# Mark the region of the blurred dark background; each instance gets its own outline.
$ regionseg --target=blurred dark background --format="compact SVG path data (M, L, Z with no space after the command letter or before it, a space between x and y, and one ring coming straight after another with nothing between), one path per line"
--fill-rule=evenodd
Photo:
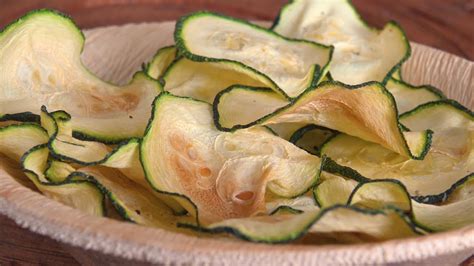
M284 0L145 0L0 0L0 28L30 10L41 8L54 8L71 15L81 28L90 28L99 26L139 22L173 20L189 12L205 9L220 12L225 14L242 18L264 20L273 20L281 6L288 1ZM381 27L389 20L394 20L400 23L407 33L410 40L438 48L469 59L474 61L474 0L353 0L355 5L370 24Z

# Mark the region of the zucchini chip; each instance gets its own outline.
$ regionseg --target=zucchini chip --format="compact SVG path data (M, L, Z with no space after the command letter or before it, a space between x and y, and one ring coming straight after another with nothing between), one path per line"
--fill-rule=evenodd
M77 179L85 179L96 184L101 190L111 201L115 209L124 220L143 225L157 227L173 231L177 231L177 222L190 222L192 217L182 216L175 216L173 211L151 192L139 185L133 182L118 171L119 170L99 166L89 166L78 170L70 175L70 178Z
M427 130L418 132L402 132L399 125L397 109L393 97L380 83L372 82L356 86L348 86L338 82L326 82L318 86L306 91L288 105L273 113L251 123L244 125L234 123L235 117L224 117L220 112L219 102L214 108L216 125L220 130L230 131L255 125L270 125L282 123L293 123L314 124L342 132L372 142L377 143L404 156L418 160L423 159L429 149L431 141L431 131ZM233 127L227 127L230 123Z
M401 115L400 116L400 122L411 130L420 130L431 129L435 131L450 128L464 128L470 131L474 131L474 114L472 111L453 100L449 100L442 100L423 104L412 110Z
M277 214L269 216L259 216L246 218L230 219L204 227L198 227L190 225L181 225L181 226L209 233L228 233L242 239L254 242L269 243L285 243L299 238L306 233L357 233L369 236L376 240L384 240L415 236L419 234L406 216L395 209L389 208L382 210L374 210L358 208L353 206L336 205L322 210L313 210L298 214L284 212L283 214Z
M139 158L139 139L132 138L117 145L113 150L102 143L90 141L79 140L72 137L72 131L70 126L71 116L67 113L63 111L58 111L50 113L43 107L41 115L41 123L48 131L50 135L48 146L53 157L62 162L73 163L83 166L91 166L100 165L112 168L117 169L130 179L153 193L171 207L177 213L186 212L178 203L168 196L157 193L151 188L146 180ZM56 176L52 172L52 179L57 179L62 177Z
M239 65L245 67L251 72L268 76L284 94L290 97L296 97L307 88L311 87L320 82L325 76L331 59L333 47L323 45L308 41L295 40L286 38L266 29L245 21L209 12L197 12L181 18L177 23L175 31L175 40L179 53L190 60L200 62L224 62L235 66ZM249 73L251 77L255 75Z
M424 104L409 112L404 114L400 118L400 122L414 130L424 130L431 127L434 131L431 148L423 160L414 160L399 155L379 145L343 134L338 135L330 140L323 146L321 154L328 156L340 165L350 167L369 179L384 179L389 178L398 180L402 182L412 197L424 203L431 203L443 201L452 190L453 184L463 180L465 176L474 173L474 155L473 151L474 139L474 117L472 112L453 101L445 100Z
M91 182L82 180L73 180L67 179L61 182L56 183L52 183L47 180L43 174L46 170L48 162L48 156L49 152L46 145L39 145L32 148L23 155L21 161L24 172L27 176L43 194L47 197L71 207L79 210L87 214L97 216L103 216L105 211L104 202L104 197L100 190Z
M224 220L229 218L244 217L265 211L265 193L267 189L279 197L295 197L308 191L317 181L322 160L300 149L288 142L274 135L264 128L257 127L232 133L218 131L214 125L211 105L204 102L163 93L155 100L153 114L141 144L141 160L147 179L155 189L174 195L178 202L193 215L198 215L199 221L205 224Z
M130 84L120 87L104 82L90 73L83 65L81 61L81 53L85 39L82 33L71 20L63 15L51 10L37 10L29 13L6 28L0 34L0 68L4 70L0 82L0 117L10 116L27 112L38 114L41 106L46 105L49 109L66 110L75 118L70 123L76 137L87 139L96 139L106 142L115 143L131 137L141 137L145 129L152 101L161 90L159 83L142 73L137 73Z
M211 103L213 102L217 94L226 88L236 84L244 86L259 87L266 87L270 88L283 99L287 99L284 93L280 91L276 84L266 76L251 69L244 65L226 61L218 62L204 62L194 61L181 57L172 63L163 75L161 81L164 85L164 90L170 92L175 95L189 97Z
M425 103L435 101L441 100L445 97L441 91L429 85L413 86L409 84L402 81L390 78L385 86L390 93L394 96L397 106L399 114L401 114L413 109L418 106Z
M290 2L282 8L272 28L276 32L286 37L310 40L329 45L335 45L334 53L330 71L334 80L347 84L354 85L372 81L386 82L400 66L411 54L410 44L400 26L394 22L390 22L381 30L370 27L357 12L349 0L295 0Z
M474 222L474 195L469 193L457 192L457 194L463 194L463 196L458 198L454 201L451 200L442 205L436 205L420 203L410 199L408 192L402 184L395 180L379 180L360 184L354 191L349 199L348 204L354 204L365 207L377 209L386 206L392 206L411 213L414 223L418 226L429 231L441 231L459 228L470 224ZM470 182L466 182L465 186L459 188L458 190L472 191L474 183L471 178Z
M48 141L48 137L47 133L43 128L36 124L30 123L23 123L21 124L15 124L3 127L0 127L0 152L14 161L19 162L24 153L33 147L42 144L46 143Z
M430 150L423 160L414 160L402 156L376 144L343 134L338 135L326 143L320 153L329 157L338 164L352 168L365 177L371 179L384 179L389 178L398 180L404 184L411 195L425 202L432 202L442 197L436 195L445 192L456 182L474 171L474 154L472 150L472 138L465 129L453 128L435 132Z
M177 50L175 46L167 46L158 50L158 51L146 67L146 74L154 79L159 80L166 70L172 63L176 59Z

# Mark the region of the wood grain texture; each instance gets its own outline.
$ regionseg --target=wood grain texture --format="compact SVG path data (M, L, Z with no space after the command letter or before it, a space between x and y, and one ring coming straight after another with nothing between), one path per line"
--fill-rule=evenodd
M33 0L29 1L15 0L2 0L0 4L0 26L4 25L29 10L44 7L56 8L71 15L81 27L90 28L98 26L122 24L130 22L159 21L174 19L184 14L195 10L208 9L239 17L264 20L271 20L278 11L280 4L287 1L250 1L246 0L238 1L221 1L201 0L197 1L137 0L62 1L58 0L48 1ZM393 1L380 0L353 0L369 23L380 26L390 19L396 20L402 24L411 40L430 45L473 60L474 56L473 46L474 26L474 1L446 0L402 0L393 5ZM0 215L0 265L31 263L36 264L63 264L74 265L75 260L54 241L49 238L30 232L17 226L6 217ZM109 80L117 80L126 79L122 72L101 73ZM464 98L472 104L473 82L466 82L467 88ZM88 257L81 249L69 249L77 256ZM422 68L426 66L423 62L413 63L413 68ZM473 77L472 69L464 74ZM87 58L94 58L93 51ZM130 70L139 66L129 65ZM408 80L415 78L405 74ZM423 80L422 76L423 83L431 82ZM436 63L431 60L431 65ZM446 86L442 84L437 86Z

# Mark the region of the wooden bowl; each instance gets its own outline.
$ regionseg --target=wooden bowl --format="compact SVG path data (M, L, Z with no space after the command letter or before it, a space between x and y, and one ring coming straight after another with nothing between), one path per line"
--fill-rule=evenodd
M392 264L421 262L428 265L457 264L471 255L474 249L474 225L457 230L420 237L376 243L351 245L327 245L319 246L295 244L275 245L255 244L233 239L213 239L193 237L104 218L92 217L54 201L21 185L11 177L12 172L9 166L0 163L0 212L13 219L20 225L40 234L47 235L65 244L77 259L84 264L95 263L143 263L147 262L169 264L230 264L234 265L301 264ZM125 83L140 66L151 58L158 48L173 43L172 33L174 28L174 21L161 23L135 24L97 28L85 32L87 40L83 60L90 69L104 79L117 83ZM412 43L412 58L404 65L403 72L404 79L414 84L431 84L443 90L449 98L454 98L470 108L474 107L473 99L474 83L474 63L450 54L425 46Z

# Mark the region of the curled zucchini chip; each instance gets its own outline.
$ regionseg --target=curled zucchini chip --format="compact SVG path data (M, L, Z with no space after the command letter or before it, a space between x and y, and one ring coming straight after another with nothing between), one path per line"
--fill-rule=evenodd
M139 158L139 139L135 138L130 139L121 143L112 149L102 143L91 141L85 141L76 139L72 137L71 122L71 118L69 114L63 111L59 111L48 113L44 107L41 114L41 124L48 130L50 137L48 144L52 156L61 162L63 167L67 167L64 162L77 164L83 166L92 166L99 165L117 169L134 182L149 190L171 207L177 213L182 213L186 211L175 201L165 195L157 193L151 188L146 180ZM72 169L56 169L48 169L47 174L50 173L53 180L64 178L64 175L56 176L59 173L52 172L58 170L63 171L62 174L65 174Z
M281 92L277 85L266 76L251 69L244 65L230 61L212 62L204 61L205 62L193 61L183 56L172 63L163 75L161 80L164 84L164 90L170 92L175 95L189 97L211 103L213 102L217 94L226 88L236 84L244 86L259 87L267 87L272 89L281 98L286 99L285 93Z
M69 180L69 179L56 183L52 183L47 180L43 174L46 170L48 162L48 156L49 152L46 145L39 145L32 148L23 155L21 161L24 172L27 176L43 194L47 197L88 214L96 216L104 216L104 197L100 190L91 182L82 180Z
M176 46L182 55L193 61L204 62L227 62L233 65L247 66L250 71L265 75L274 82L284 95L295 97L308 88L320 82L325 76L332 54L332 47L306 41L288 39L273 32L245 21L209 12L197 12L181 18L176 25L175 36Z
M425 103L440 100L444 98L444 96L441 91L429 85L413 86L405 82L391 78L385 86L387 89L394 97L397 105L398 111L401 114L413 109L418 106Z
M4 70L0 82L0 117L28 112L38 114L41 106L45 105L51 109L67 110L74 118L71 125L76 137L90 139L97 139L107 142L116 142L133 137L139 137L143 135L152 102L161 89L157 81L153 80L142 73L137 73L130 84L120 87L104 82L90 73L82 64L80 56L83 48L84 38L82 33L69 18L50 10L37 10L29 13L6 28L0 35L0 68Z
M334 45L335 49L330 71L333 79L344 83L352 85L373 81L385 82L411 54L410 45L401 27L396 22L390 22L381 30L370 27L357 12L349 0L296 0L290 2L282 8L272 28L276 32L286 37L310 40L329 45Z
M186 225L181 225L183 226L210 233L228 233L242 239L254 242L271 243L285 243L299 238L306 233L358 233L372 237L375 240L383 240L415 236L419 234L406 216L395 209L373 210L359 208L351 206L336 205L326 209L309 211L299 214L290 213L277 214L269 216L259 216L246 218L230 219L204 227L198 227Z
M205 224L219 221L230 218L249 216L261 212L265 212L265 193L267 189L279 197L293 197L303 194L315 184L319 175L319 171L322 160L300 149L288 142L274 135L264 128L257 127L232 133L218 131L214 125L211 105L204 102L163 93L154 101L154 110L146 134L141 143L141 161L148 181L156 189L176 196L177 201L193 215L198 215L199 220ZM200 213L196 214L195 207Z
M175 216L173 211L151 192L139 185L133 182L122 174L117 170L100 166L89 166L78 170L70 175L71 179L88 180L97 185L106 196L111 200L112 204L119 214L125 220L130 221L138 224L162 228L173 231L177 231L177 222L190 222L190 217L182 216Z
M353 168L365 177L372 179L396 179L402 182L412 197L419 201L426 203L442 202L455 187L454 183L462 181L464 177L474 172L473 133L473 116L470 111L451 101L439 101L425 104L418 107L412 111L401 116L400 121L412 129L420 131L431 127L434 131L431 148L423 160L412 160L399 155L381 146L357 138L342 134L333 138L324 145L321 153L331 158L341 165Z
M472 140L467 131L460 128L454 128L435 132L431 149L423 160L415 160L404 157L379 145L367 142L357 138L343 134L338 135L326 143L320 153L329 157L339 164L353 169L365 177L371 179L384 179L389 178L401 181L406 187L412 196L424 202L439 201L451 186L466 175L474 171L474 155L472 151Z
M21 124L15 124L3 127L0 127L0 152L14 161L19 162L23 154L33 147L42 144L46 143L48 141L48 137L47 133L43 128L36 124L30 123L23 123Z
M427 130L418 132L402 132L399 125L396 105L392 96L380 83L373 82L353 87L336 82L325 82L319 86L305 92L288 105L271 114L246 125L235 124L230 128L221 125L221 121L230 121L233 117L223 118L222 114L216 115L216 124L219 129L230 131L240 128L245 128L256 124L263 125L269 125L283 123L294 123L315 124L345 133L372 142L377 143L404 156L418 160L423 159L429 149L431 141L431 131ZM215 107L215 112L220 109Z
M175 59L176 58L177 50L175 46L167 46L158 50L158 51L146 67L146 74L151 77L158 80L165 72L166 70L172 63Z
M355 189L347 204L352 204L361 205L370 208L379 208L385 205L390 205L411 213L412 218L416 225L428 231L443 231L462 227L474 223L474 195L461 192L462 190L467 191L472 191L474 184L471 178L470 182L466 182L465 186L459 188L457 194L463 194L463 196L442 205L437 205L420 203L410 199L408 192L402 184L394 180L385 180L373 181L361 184Z
M85 141L77 139L73 137L71 118L69 114L63 111L58 111L50 113L47 110L45 106L42 106L40 115L42 127L46 129L50 137L48 145L53 156L58 159L67 162L71 162L81 164L94 164L105 159L110 152L110 148L103 143L92 141Z

